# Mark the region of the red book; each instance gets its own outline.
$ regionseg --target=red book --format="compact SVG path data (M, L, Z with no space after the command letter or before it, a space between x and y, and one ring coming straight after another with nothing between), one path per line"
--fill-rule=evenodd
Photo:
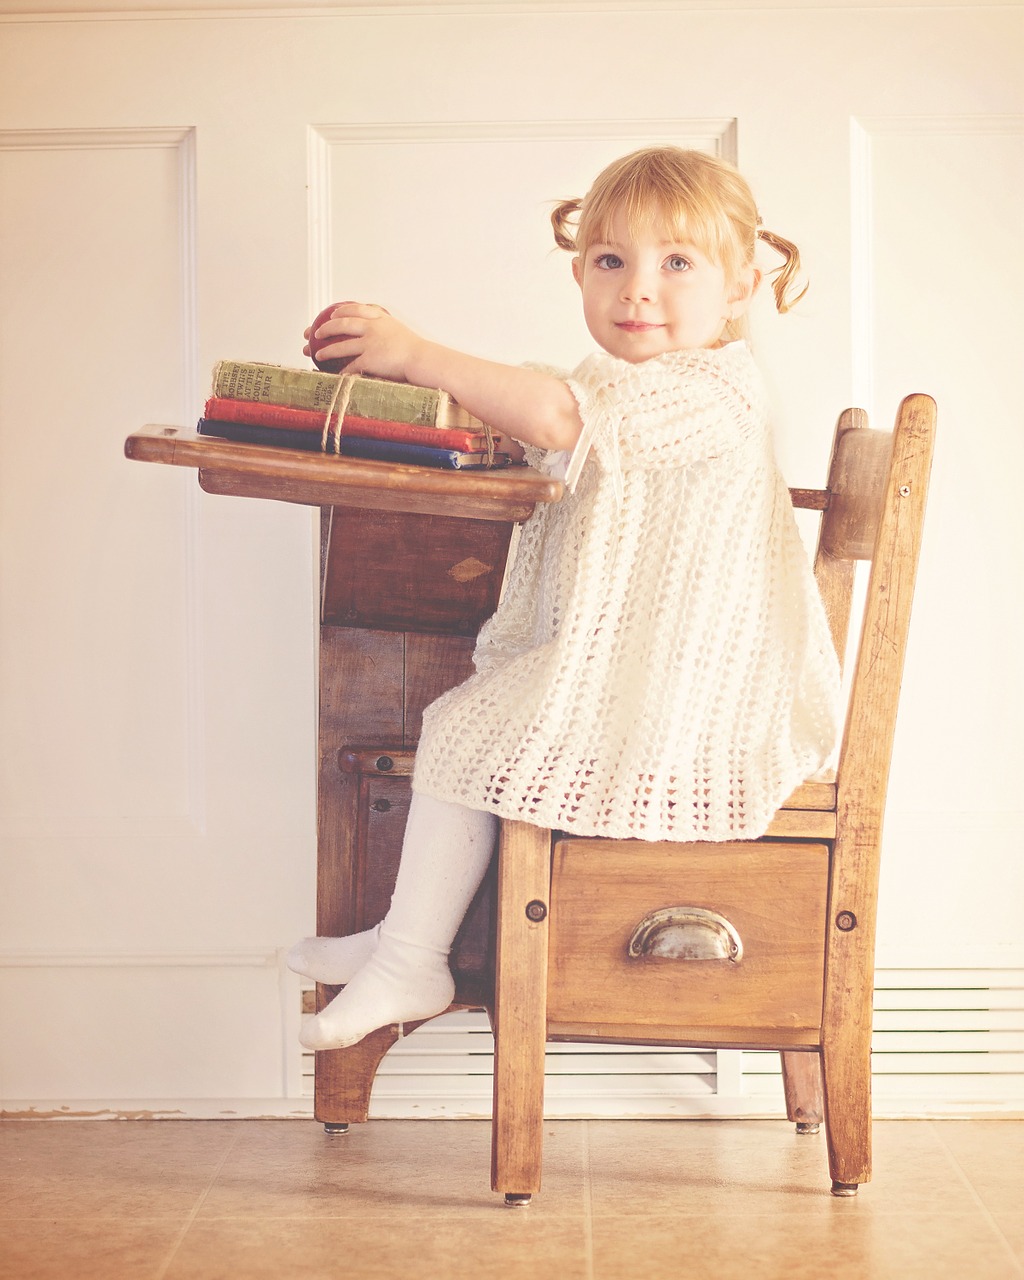
M391 440L470 452L487 451L487 434L463 428L436 427L346 415L341 428L341 435ZM317 432L322 435L325 423L325 415L315 411L253 401L212 397L206 401L204 418L224 422L238 422L306 433ZM493 447L500 450L504 440L499 433L492 433ZM336 414L332 419L332 430L336 429Z

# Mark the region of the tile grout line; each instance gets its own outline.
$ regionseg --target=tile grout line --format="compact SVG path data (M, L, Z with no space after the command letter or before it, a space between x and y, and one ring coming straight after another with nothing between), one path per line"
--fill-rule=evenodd
M990 1210L978 1192L969 1176L961 1165L954 1152L941 1135L941 1125L930 1120L929 1125L954 1167L957 1173L985 1219L1010 1259L1018 1274L1024 1275L1024 1269L1013 1248Z
M236 1130L232 1137L232 1141L227 1145L201 1194L197 1198L161 1265L154 1275L154 1280L164 1280L185 1238L193 1225L213 1186L219 1177L228 1159L238 1144L242 1130L242 1126L233 1126Z
M593 1204L591 1171L590 1120L584 1120L582 1127L581 1137L583 1180L584 1237L583 1247L585 1268L585 1280L594 1280L595 1275L594 1266L593 1227L592 1214Z

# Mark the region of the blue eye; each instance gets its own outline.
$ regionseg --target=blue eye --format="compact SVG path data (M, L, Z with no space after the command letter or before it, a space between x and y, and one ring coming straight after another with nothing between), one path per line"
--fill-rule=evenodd
M666 261L665 265L671 271L676 272L688 270L691 264L687 258L677 254L669 257Z
M610 252L598 254L595 260L595 265L603 269L610 270L619 269L624 265L622 259L615 254Z

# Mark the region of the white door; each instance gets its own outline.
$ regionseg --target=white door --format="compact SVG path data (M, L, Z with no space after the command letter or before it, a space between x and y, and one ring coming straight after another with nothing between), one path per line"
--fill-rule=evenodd
M1021 808L1021 416L1019 390L1024 23L1018 5L982 6L455 4L325 10L96 11L68 0L37 18L22 0L0 2L0 717L0 1088L7 1111L308 1113L296 1039L300 995L280 952L314 925L315 535L310 511L201 494L192 473L125 462L123 437L148 421L190 425L200 413L212 364L222 356L300 364L301 329L325 302L370 297L439 339L502 359L572 366L589 349L565 255L552 249L546 213L617 154L655 140L702 146L738 160L757 193L766 225L800 244L812 289L793 315L776 318L762 298L754 336L778 406L778 453L791 484L819 484L837 411L858 402L886 427L902 394L924 389L940 402L940 443L890 797L881 906L876 1098L880 1109L1007 1107L1024 1094ZM552 1063L553 1112L748 1112L777 1106L777 1083L760 1055L567 1055ZM454 1114L486 1111L487 1034L467 1018L411 1037L381 1077L379 1111Z

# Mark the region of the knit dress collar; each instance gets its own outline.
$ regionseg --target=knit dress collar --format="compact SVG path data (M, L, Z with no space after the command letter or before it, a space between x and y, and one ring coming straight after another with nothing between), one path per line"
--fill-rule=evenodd
M687 349L663 353L640 363L633 363L603 351L596 352L586 358L576 370L576 375L585 374L599 383L586 404L580 404L583 427L564 474L567 490L574 492L586 461L597 439L603 435L609 442L608 454L616 507L621 508L624 486L618 437L621 413L609 391L619 382L639 376L654 384L684 377L688 372L740 351L747 352L748 344L740 338L716 348Z

